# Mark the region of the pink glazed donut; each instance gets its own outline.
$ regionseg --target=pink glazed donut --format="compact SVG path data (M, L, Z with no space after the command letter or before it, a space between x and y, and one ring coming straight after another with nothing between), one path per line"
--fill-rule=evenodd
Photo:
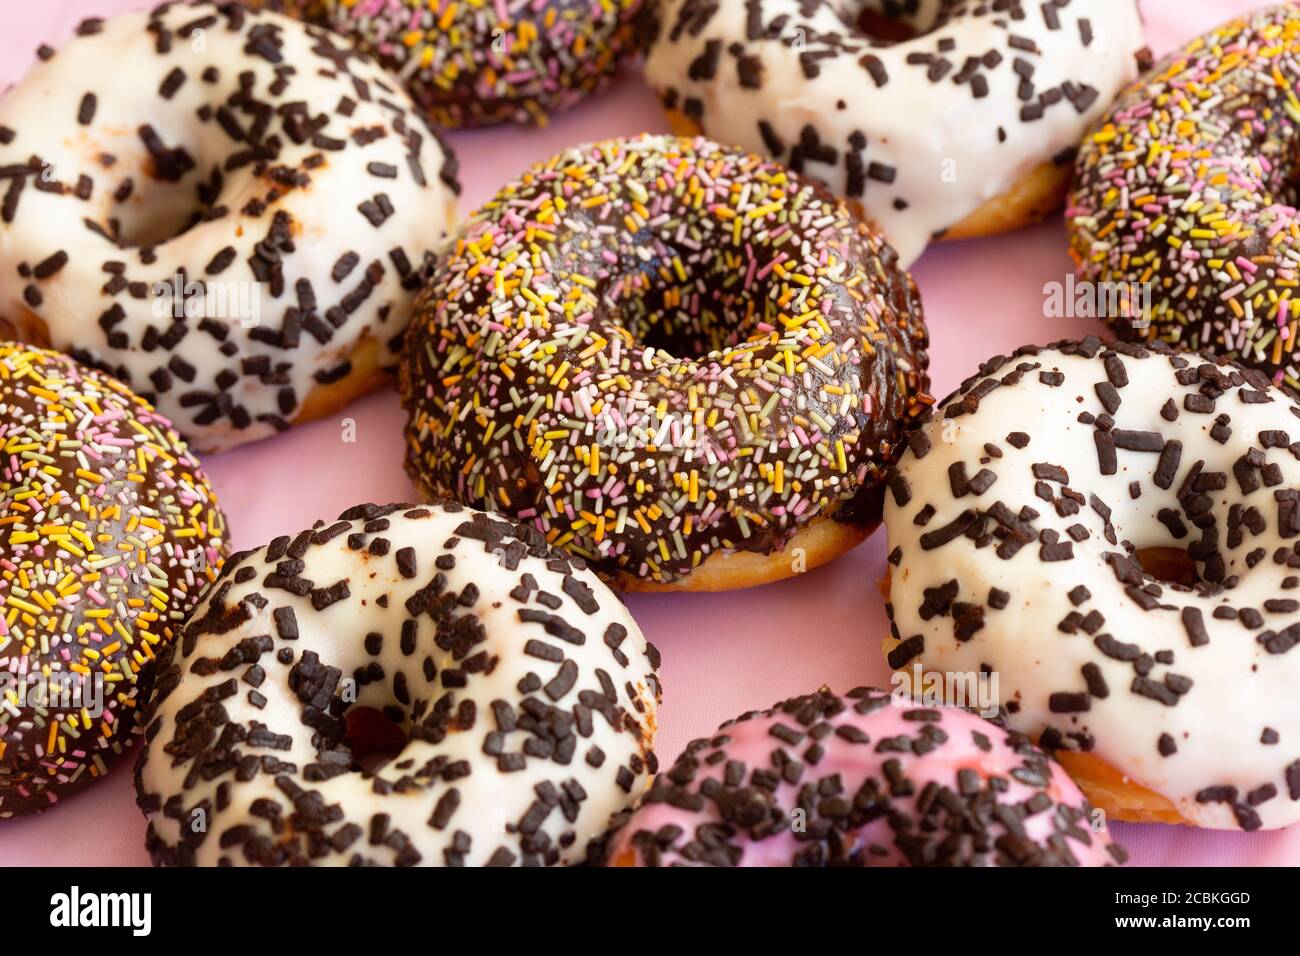
M815 694L792 698L766 711L749 713L723 724L715 737L694 741L667 772L660 775L637 809L616 817L604 861L613 866L701 865L706 866L1096 866L1123 863L1128 854L1093 822L1101 821L1063 770L1021 734L1005 730L966 711L951 708L931 709L909 702L892 705L889 692L861 687L840 697L824 687Z

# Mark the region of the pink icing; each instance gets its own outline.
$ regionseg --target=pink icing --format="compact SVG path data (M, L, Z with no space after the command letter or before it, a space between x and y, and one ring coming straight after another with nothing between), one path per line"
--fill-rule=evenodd
M650 793L609 841L610 863L778 866L805 864L908 865L1102 865L1122 862L1126 854L1112 842L1080 791L1059 766L1025 738L964 711L951 708L932 709L891 700L887 692L861 689L841 697L824 690L724 724L714 738L694 741L671 769L661 773ZM755 774L770 774L775 787L755 781ZM782 776L782 768L796 765L801 772Z

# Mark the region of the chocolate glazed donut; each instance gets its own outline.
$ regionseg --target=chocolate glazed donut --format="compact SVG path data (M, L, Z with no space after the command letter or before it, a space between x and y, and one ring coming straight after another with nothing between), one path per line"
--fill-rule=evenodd
M525 521L630 589L721 590L775 580L827 561L864 538L881 519L881 481L904 428L927 407L927 336L915 285L883 238L822 187L771 161L700 138L642 136L574 148L524 173L473 216L435 270L406 343L399 383L409 415L407 467L424 492L498 510Z
M491 3L446 3L398 0L242 0L252 6L273 9L340 33L394 74L432 121L443 127L475 127L508 123L545 126L551 114L566 110L608 84L624 56L634 55L635 19L641 0L614 0L598 3L576 0L495 0Z
M1119 97L1082 144L1076 164L1074 189L1066 212L1071 251L1082 279L1105 285L1114 298L1107 320L1119 337L1132 341L1160 340L1192 350L1206 349L1267 373L1274 384L1300 395L1300 368L1295 349L1300 311L1292 305L1300 246L1300 220L1296 207L1300 104L1293 86L1300 80L1300 7L1285 3L1230 20L1169 54Z
M143 730L136 724L141 672L167 647L209 583L216 580L227 552L225 519L205 474L171 424L124 384L61 353L0 341L0 553L0 820L48 809L105 775Z

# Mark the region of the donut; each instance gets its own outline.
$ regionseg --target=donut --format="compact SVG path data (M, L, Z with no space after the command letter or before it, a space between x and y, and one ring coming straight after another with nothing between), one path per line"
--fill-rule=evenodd
M254 5L278 9L344 35L399 77L412 97L435 123L445 127L470 127L509 123L545 126L551 115L569 108L606 85L624 57L634 54L635 19L641 0L612 0L596 3L573 0L502 0L496 3L412 2L408 0L247 0Z
M798 172L820 180L854 204L883 230L907 268L933 239L990 235L1034 222L1061 205L1079 138L1147 59L1136 0L1082 0L1023 3L1019 0L929 0L841 5L790 0L665 0L647 7L641 30L647 80L659 93L675 132L700 133L775 157Z
M1126 853L1103 829L1094 831L1090 808L1069 777L1026 737L954 708L927 708L872 688L858 688L841 697L825 688L723 723L715 736L693 741L668 772L659 776L636 810L620 814L604 851L607 864L617 866L1102 866L1125 862Z
M995 673L1008 724L1053 751L1091 800L1113 819L1179 822L1206 828L1251 830L1284 827L1300 819L1300 650L1300 491L1299 403L1271 385L1265 374L1213 356L1174 352L1167 345L1107 344L1093 337L995 356L934 410L933 420L913 433L891 481L884 517L890 540L888 664L908 674Z
M587 568L548 545L535 530L452 505L363 505L348 510L338 520L233 556L173 644L147 673L148 693L142 713L148 743L135 770L139 805L149 817L147 848L158 865L549 865L583 860L613 814L646 789L657 766L651 746L660 696L659 657L620 602ZM362 759L387 745L389 760L368 768Z
M1266 372L1277 386L1300 392L1300 368L1294 351L1300 311L1290 305L1299 272L1300 228L1292 199L1300 104L1292 87L1300 78L1300 8L1283 3L1228 22L1171 53L1119 97L1083 143L1075 165L1075 182L1066 211L1070 248L1081 278L1106 288L1116 301L1105 317L1116 335L1128 341L1161 340L1193 350L1210 350Z
M699 138L645 135L570 148L509 183L463 225L422 293L399 367L399 387L408 416L406 466L421 491L511 515L629 589L722 590L783 578L828 561L858 542L878 523L884 475L898 448L902 428L926 408L927 337L916 287L883 237L819 185L755 155Z
M124 381L169 417L199 452L222 450L334 412L384 379L410 315L414 293L452 215L455 161L386 72L331 34L278 15L250 12L237 3L197 2L83 22L62 51L42 50L42 61L0 103L0 335L59 349Z
M203 589L215 576L226 553L225 520L205 475L169 422L123 384L60 353L0 341L0 430L4 457L0 469L0 819L46 810L105 774L112 761L135 741L141 671L166 648Z

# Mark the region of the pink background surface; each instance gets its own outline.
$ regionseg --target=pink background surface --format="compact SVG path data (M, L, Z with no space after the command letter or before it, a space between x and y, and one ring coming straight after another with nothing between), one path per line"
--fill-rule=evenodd
M884 531L844 558L794 580L730 595L631 596L628 603L647 635L663 651L664 702L656 751L669 762L691 738L710 733L723 719L826 684L840 691L865 682L889 686L879 642L888 629L876 583L884 570ZM228 515L236 548L257 546L277 534L294 532L359 502L410 500L415 495L401 467L402 415L395 394L387 392L365 399L343 413L356 421L356 444L342 442L342 420L318 422L248 448L205 459L206 466ZM941 246L928 250L914 269L934 343L931 370L936 395L944 395L989 355L1025 344L1099 331L1093 321L1044 318L1042 285L1063 280L1071 268L1060 220L1004 237ZM653 96L632 69L610 91L538 130L503 129L451 134L464 177L463 212L470 211L522 168L576 142L666 128ZM135 808L128 765L120 763L105 781L42 816L0 822L0 864L146 865L143 818ZM1300 865L1300 830L1250 834L1201 832L1171 826L1115 824L1114 831L1139 865ZM140 7L140 0L0 0L6 26L0 33L0 84L8 85L25 74L38 43L61 44L81 18ZM1143 0L1150 44L1157 53L1259 3L1246 0ZM271 500L264 479L278 470L298 479L295 497ZM113 64L86 63L87 74Z

